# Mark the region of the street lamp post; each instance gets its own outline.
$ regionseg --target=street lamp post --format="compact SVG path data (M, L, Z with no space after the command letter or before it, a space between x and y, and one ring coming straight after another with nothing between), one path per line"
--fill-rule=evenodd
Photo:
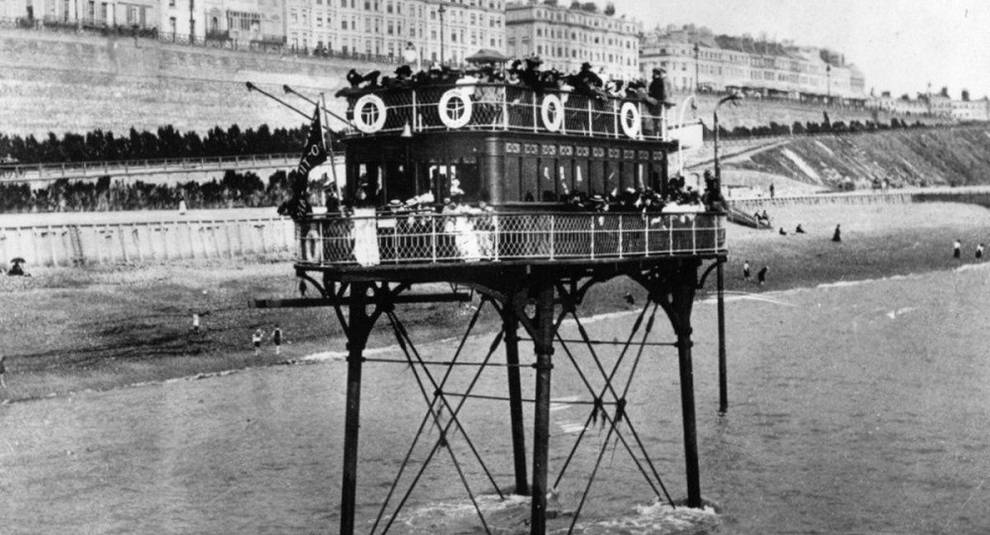
M831 90L830 77L831 67L828 63L826 67L827 83L827 93L826 106L830 105L831 95Z
M444 45L445 39L444 32L445 34L444 23L444 14L446 10L443 4L441 3L438 9L438 12L440 20L440 64L443 65L445 61L444 56Z
M699 88L700 83L699 78L699 59L700 49L699 45L696 41L693 48L695 63L695 77L694 92L697 93Z
M417 72L422 70L420 54L412 42L408 42L402 53L403 59L407 64L411 64L415 62Z
M721 105L727 102L733 101L737 101L741 98L738 94L734 93L720 99L716 105L713 112L714 142L714 162L716 185L720 191L721 185L721 181L720 166L718 152L719 130L718 110Z
M727 381L727 363L725 337L724 306L724 260L719 260L716 265L717 285L717 317L718 339L718 365L719 387L719 412L723 414L727 412L728 404ZM714 141L715 192L721 192L721 174L718 156L719 126L717 113L720 106L727 102L737 102L740 98L739 94L733 93L719 100L713 111Z

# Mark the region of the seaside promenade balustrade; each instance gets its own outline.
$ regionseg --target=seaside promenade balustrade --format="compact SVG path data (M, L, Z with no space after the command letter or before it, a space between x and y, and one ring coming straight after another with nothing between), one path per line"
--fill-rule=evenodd
M641 98L596 97L558 89L535 91L527 86L504 83L467 82L463 79L457 83L376 89L371 91L353 90L347 95L349 115L356 127L345 131L345 136L352 137L403 132L408 128L411 133L436 131L467 130L546 133L603 138L683 140L698 138L694 144L700 144L701 123L670 127L662 113L658 113Z
M298 163L299 153L273 153L190 158L173 158L93 161L27 164L0 164L0 183L42 182L63 179L90 179L105 176L116 177L139 176L234 170L235 171L288 168L294 167Z
M4 266L14 257L26 258L28 266L70 266L163 263L201 259L227 259L256 256L281 258L292 251L293 230L291 220L274 215L257 217L249 215L259 210L237 210L224 217L177 216L173 211L167 214L151 212L119 212L94 216L94 222L80 222L81 218L70 215L64 218L43 218L37 223L10 223L0 217L0 261Z
M483 212L479 213L410 213L343 216L315 215L296 223L297 262L304 265L334 267L361 266L366 267L467 262L556 261L589 261L685 255L713 255L725 252L725 215L705 212L670 213L524 213Z

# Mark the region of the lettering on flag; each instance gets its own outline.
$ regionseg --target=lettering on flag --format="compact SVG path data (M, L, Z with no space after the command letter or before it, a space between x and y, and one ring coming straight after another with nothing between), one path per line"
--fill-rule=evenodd
M305 177L315 167L321 164L327 160L327 152L324 146L320 109L318 105L315 111L306 145L300 161L297 167L297 172Z

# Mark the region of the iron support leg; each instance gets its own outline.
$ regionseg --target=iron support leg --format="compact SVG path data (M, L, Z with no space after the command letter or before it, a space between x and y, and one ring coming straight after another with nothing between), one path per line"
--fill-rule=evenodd
M688 498L687 505L694 508L702 507L701 499L699 475L699 462L697 448L697 444L691 348L691 327L678 331L677 338L680 378L682 411Z
M368 284L356 283L351 286L351 302L349 308L350 321L347 331L348 358L343 475L341 501L340 534L345 535L353 535L354 531L358 453L359 415L363 353L372 325L366 308Z
M720 259L717 264L716 272L717 278L717 319L718 341L718 362L719 384L719 409L720 413L726 413L728 407L726 351L725 330L724 291L724 271L723 273L724 262Z
M700 489L693 378L691 342L691 313L697 285L697 271L699 262L684 262L644 280L651 293L651 298L658 302L668 315L677 338L680 381L687 487L687 506L697 508L702 506Z
M536 308L536 328L533 334L536 356L536 381L535 392L533 470L531 524L531 535L544 535L546 530L547 481L548 477L550 401L552 360L554 331L554 287L546 283L538 289Z
M523 416L521 386L519 365L518 334L519 322L513 306L505 306L503 316L503 326L505 333L505 344L508 380L509 405L511 422L511 432L515 473L515 494L522 495L529 495L529 487L527 479L526 457Z

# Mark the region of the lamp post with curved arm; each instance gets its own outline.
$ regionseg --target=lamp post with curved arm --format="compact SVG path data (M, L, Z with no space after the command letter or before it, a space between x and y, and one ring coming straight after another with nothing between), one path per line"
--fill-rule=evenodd
M732 93L719 100L714 109L713 114L714 140L714 159L715 177L718 187L721 188L721 179L719 158L718 153L719 129L718 110L721 105L727 102L734 102L740 100L741 98L738 94Z
M692 103L695 108L697 104L696 95L693 94L688 96L682 101L678 123L676 126L679 129L684 127L684 115L688 107L688 103ZM680 174L683 175L683 169L684 165L683 158L683 150L680 143L678 145L678 161Z
M719 391L719 413L726 413L728 406L726 349L725 338L724 303L724 260L718 260L716 272L717 296L718 359ZM721 175L718 154L719 126L718 119L718 110L721 105L727 102L736 102L742 98L737 94L733 93L719 100L715 107L713 113L715 185L716 191L721 191Z

